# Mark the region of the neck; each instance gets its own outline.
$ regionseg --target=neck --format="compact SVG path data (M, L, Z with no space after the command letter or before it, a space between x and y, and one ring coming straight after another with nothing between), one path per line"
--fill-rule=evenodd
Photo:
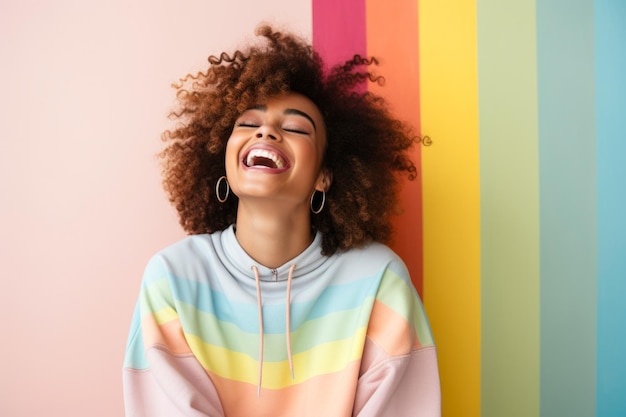
M313 239L310 223L309 205L286 211L276 207L260 207L257 202L249 205L240 200L237 215L237 223L236 234L238 242L251 257L261 264L269 268L276 268L286 263L304 251L311 243Z

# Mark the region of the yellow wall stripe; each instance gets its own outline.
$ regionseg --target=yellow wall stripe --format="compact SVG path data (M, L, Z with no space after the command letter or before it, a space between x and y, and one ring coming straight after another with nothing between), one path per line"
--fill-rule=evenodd
M442 385L444 416L480 416L480 224L477 51L476 2L464 0L419 0L419 30L421 121L422 134L432 137L433 145L422 152L424 236L424 283L425 303L438 347Z

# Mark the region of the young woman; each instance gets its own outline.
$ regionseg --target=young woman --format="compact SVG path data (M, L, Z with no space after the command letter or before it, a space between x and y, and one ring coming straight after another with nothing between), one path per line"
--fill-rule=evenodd
M148 262L129 337L124 368L126 416L225 416L229 417L272 416L440 416L440 396L436 352L425 313L402 260L384 244L392 237L388 218L397 211L397 189L401 172L413 180L417 171L405 152L416 142L408 127L390 116L382 99L364 90L364 82L380 80L366 69L376 61L357 57L328 71L314 50L301 39L262 26L258 32L266 43L209 59L209 68L203 73L185 77L177 87L180 107L172 113L180 124L164 134L164 185L189 237L160 251Z

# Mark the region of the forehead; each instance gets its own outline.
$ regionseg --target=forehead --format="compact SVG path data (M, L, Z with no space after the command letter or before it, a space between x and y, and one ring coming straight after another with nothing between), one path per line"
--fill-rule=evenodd
M274 109L283 112L286 110L297 110L305 113L312 118L317 126L321 126L324 124L324 120L318 107L307 97L298 93L287 93L269 98L263 106L269 109Z

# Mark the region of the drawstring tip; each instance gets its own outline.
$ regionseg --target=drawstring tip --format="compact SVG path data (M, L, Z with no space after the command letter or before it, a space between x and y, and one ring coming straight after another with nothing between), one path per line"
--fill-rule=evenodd
M257 398L260 398L261 387L259 386L258 385L257 394Z
M293 361L291 354L291 349L289 349L289 368L292 380L293 382L295 379L295 375Z

